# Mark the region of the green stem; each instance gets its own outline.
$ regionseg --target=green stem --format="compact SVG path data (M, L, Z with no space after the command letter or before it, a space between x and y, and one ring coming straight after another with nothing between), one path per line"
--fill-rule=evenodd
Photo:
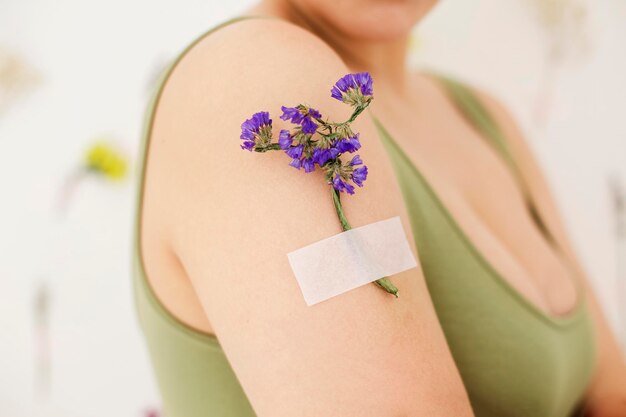
M346 217L341 204L340 199L339 191L335 189L332 185L330 188L332 193L333 201L339 221L340 221L343 231L346 231L352 229Z
M340 199L339 191L332 187L330 187L336 212L341 225L343 230L346 231L352 229L346 217L341 204ZM391 283L387 277L383 277L375 281L377 285L387 292L394 295L397 299L398 295L398 288Z
M340 125L351 123L369 106L369 103L366 103L362 106L358 106L354 111L350 117L345 121L340 123L334 122L328 122L320 118L313 118L318 122L326 128L330 130L332 127L336 127Z
M352 123L367 107L367 104L366 106L358 107L357 108L355 111L347 121L346 123Z
M272 150L281 150L280 145L277 143L270 143L261 148L254 148L255 151L261 153L266 152Z
M343 231L346 231L352 229L346 217L341 204L339 192L331 185L330 187L336 212ZM391 283L387 277L383 277L373 282L387 292L394 295L397 299L398 295L398 288ZM255 152L263 153L272 150L282 150L278 143L270 143L261 148L255 148ZM357 109L348 122L352 122L367 106Z

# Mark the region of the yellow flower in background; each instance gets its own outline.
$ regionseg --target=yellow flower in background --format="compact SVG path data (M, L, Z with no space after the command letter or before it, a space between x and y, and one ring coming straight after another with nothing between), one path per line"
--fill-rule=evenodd
M99 173L112 180L119 180L125 178L127 171L127 162L125 156L112 146L102 141L99 141L91 146L87 151L86 160L86 167L91 171Z
M85 154L84 159L79 166L74 169L66 178L59 191L56 204L56 211L61 215L65 215L74 194L81 182L93 174L98 175L111 180L118 181L123 179L127 176L128 168L128 164L126 155L115 147L104 140L99 140L90 146Z

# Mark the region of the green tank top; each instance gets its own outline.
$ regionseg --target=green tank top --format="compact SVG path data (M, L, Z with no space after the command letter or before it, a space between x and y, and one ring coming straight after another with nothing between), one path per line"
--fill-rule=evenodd
M584 392L589 383L596 356L591 317L583 297L573 312L563 318L546 315L523 297L495 270L464 233L427 181L372 113L368 112L374 121L392 163L403 194L426 282L440 322L467 391L476 417L570 417L582 414ZM146 277L139 243L145 174L145 164L154 114L163 87L171 71L189 49L213 31L239 20L261 16L239 16L214 27L183 51L164 75L148 108L142 142L134 233L133 278L135 305L141 329L145 338L161 397L164 417L251 417L255 415L216 337L197 330L181 322L166 309L153 292ZM506 140L485 108L467 86L457 80L433 72L457 107L509 164L526 195L529 209L548 237L508 149ZM582 294L581 277L575 276L578 294Z

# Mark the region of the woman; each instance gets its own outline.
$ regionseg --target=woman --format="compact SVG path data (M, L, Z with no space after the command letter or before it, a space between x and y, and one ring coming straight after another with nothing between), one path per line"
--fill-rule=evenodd
M402 1L264 0L245 14L253 18L231 20L197 40L179 58L164 79L153 106L144 139L146 163L138 208L135 282L138 309L168 417L225 416L503 416L564 417L578 414L599 417L626 416L626 366L561 224L552 196L526 141L508 112L493 97L435 73L409 71L405 65L407 40L412 27L435 5L435 0ZM341 232L321 171L303 174L287 164L283 152L251 153L240 150L240 124L260 109L278 116L281 106L308 102L331 120L346 120L350 109L330 96L329 89L344 74L368 71L374 80L374 101L352 126L361 139L360 155L369 168L368 184L341 202L354 228L399 215L419 265L389 278L401 291L397 299L369 284L307 308L285 254ZM274 116L274 132L290 126Z

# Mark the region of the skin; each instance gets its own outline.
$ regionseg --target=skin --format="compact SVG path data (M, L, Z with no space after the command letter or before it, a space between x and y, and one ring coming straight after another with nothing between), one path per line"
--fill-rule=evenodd
M150 149L143 217L142 245L147 273L158 297L178 319L204 332L216 334L258 416L472 416L468 398L435 314L420 266L391 278L402 291L397 301L370 284L310 308L305 304L284 253L339 232L328 189L319 172L304 175L289 168L283 154L249 154L231 143L238 136L240 122L262 108L274 115L274 132L289 126L277 117L280 104L312 103L332 120L345 120L350 109L329 97L328 89L343 73L369 71L374 79L374 101L370 107L425 176L475 245L521 295L549 315L566 315L578 302L570 273L532 221L510 170L460 115L429 75L409 71L405 65L409 30L432 8L436 1L381 1L271 0L261 2L246 13L276 15L281 21L246 20L219 30L193 48L175 70L166 87L156 116ZM361 116L353 126L361 133L363 147L359 152L372 173L361 190L343 202L353 227L399 215L417 260L417 253L404 204L389 161L370 119ZM626 415L626 365L586 277L585 292L594 318L599 352L596 373L586 395L590 417L613 417ZM585 276L569 241L554 200L536 159L510 113L495 98L476 90L503 129L541 215L580 276Z

